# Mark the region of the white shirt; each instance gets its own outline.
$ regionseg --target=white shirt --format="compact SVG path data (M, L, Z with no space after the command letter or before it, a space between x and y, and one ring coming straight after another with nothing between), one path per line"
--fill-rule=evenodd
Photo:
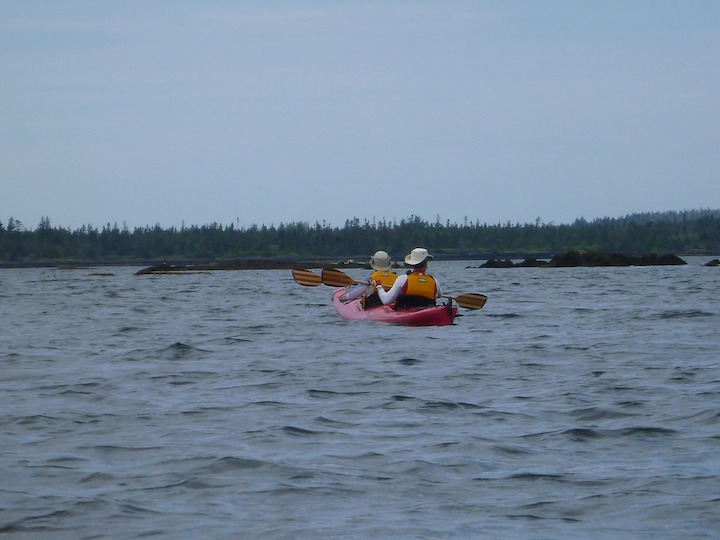
M401 274L396 280L390 290L386 291L381 287L378 288L378 295L385 306L395 301L400 294L408 278L408 274ZM442 296L441 288L438 280L434 278L436 285L436 299Z

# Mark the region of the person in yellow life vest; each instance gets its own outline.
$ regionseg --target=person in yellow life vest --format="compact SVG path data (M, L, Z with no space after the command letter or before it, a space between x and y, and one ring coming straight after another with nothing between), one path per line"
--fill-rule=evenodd
M369 262L373 272L366 281L369 283L375 283L390 288L398 277L396 273L392 271L392 262L390 257L387 252L380 250L373 255ZM357 284L348 290L340 299L344 302L349 301L359 297L366 296L364 304L365 308L382 305L382 302L376 293L374 285Z
M428 261L433 258L425 248L416 247L405 258L405 264L413 268L410 272L397 278L390 290L386 291L381 287L377 287L377 293L383 304L388 305L395 301L395 308L400 309L412 307L421 307L435 305L435 300L443 295L438 281L432 276L426 273Z

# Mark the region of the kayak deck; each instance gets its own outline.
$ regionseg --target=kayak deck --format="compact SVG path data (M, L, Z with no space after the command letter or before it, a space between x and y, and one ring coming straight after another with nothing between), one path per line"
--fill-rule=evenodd
M415 308L404 310L396 310L389 306L382 306L364 309L360 298L346 302L341 302L340 297L345 291L341 287L333 292L333 303L340 317L347 320L369 320L407 326L439 326L452 325L457 313L457 306L452 305L450 300L448 304L421 308Z

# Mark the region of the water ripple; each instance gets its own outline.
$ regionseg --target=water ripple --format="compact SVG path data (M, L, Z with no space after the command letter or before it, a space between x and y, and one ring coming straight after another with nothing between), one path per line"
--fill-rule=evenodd
M492 299L481 311L466 311L454 327L404 328L341 321L329 303L330 289L298 287L286 271L234 272L138 279L131 268L115 268L103 279L49 269L3 270L0 390L0 533L19 538L198 538L606 538L713 538L720 529L717 506L720 377L717 279L703 267L622 269L561 269L515 272L468 269L462 262L436 262L434 267L448 287L487 293Z

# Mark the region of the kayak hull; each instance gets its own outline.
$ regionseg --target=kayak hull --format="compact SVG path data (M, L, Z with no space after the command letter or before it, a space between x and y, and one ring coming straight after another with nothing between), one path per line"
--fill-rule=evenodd
M452 325L457 315L457 306L451 305L441 305L424 308L416 308L397 311L389 306L381 306L363 310L361 298L355 299L345 303L340 300L340 296L345 292L343 288L333 291L333 303L340 317L346 320L368 320L406 326L441 326Z

